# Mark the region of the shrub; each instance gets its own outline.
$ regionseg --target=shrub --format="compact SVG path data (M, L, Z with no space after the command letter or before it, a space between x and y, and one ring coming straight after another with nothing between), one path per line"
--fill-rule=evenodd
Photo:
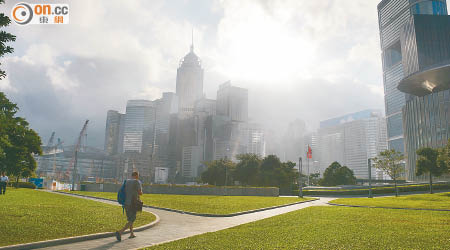
M11 182L10 185L12 187L19 188L23 188L36 189L36 185L34 183L26 182L21 182L15 183L17 182Z

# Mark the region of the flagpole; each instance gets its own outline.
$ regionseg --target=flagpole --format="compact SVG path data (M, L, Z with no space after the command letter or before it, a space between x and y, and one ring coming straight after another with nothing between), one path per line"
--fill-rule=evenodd
M307 157L308 161L308 171L307 169L308 173L307 172L308 175L308 186L310 186L310 170L309 161L309 157Z
M312 154L312 152L310 150L310 146L308 143L307 156L307 177L308 175L307 180L308 187L310 184L310 167L309 160Z

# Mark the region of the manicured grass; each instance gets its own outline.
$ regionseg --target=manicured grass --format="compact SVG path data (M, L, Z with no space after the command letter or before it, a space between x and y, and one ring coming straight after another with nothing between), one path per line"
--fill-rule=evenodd
M268 207L298 202L308 200L295 197L266 197L244 196L209 196L187 195L175 195L153 194L144 194L141 198L144 204L159 207L168 208L185 211L199 213L218 214L222 215ZM117 200L117 193L99 192L95 192L75 191L74 193Z
M20 189L8 188L5 196L0 194L0 246L40 241L103 232L112 232L117 230L126 223L126 216L122 214L122 207L111 205L89 200L35 190L27 189ZM137 215L136 227L147 224L156 219L154 215L150 213L144 212Z
M354 189L336 189L338 190L330 189L308 189L302 191L304 195L312 196L316 195L325 196L350 195L368 195L368 186L363 187ZM400 195L405 192L429 191L429 184L416 184L414 185L397 185ZM372 194L395 194L395 186L388 186L386 187L376 187L372 188ZM450 183L437 183L433 185L433 189L436 190L444 190L442 191L450 190ZM298 194L298 190L294 190L293 195Z
M450 191L445 193L429 194L422 194L393 197L367 198L347 198L339 199L331 201L331 203L350 205L352 205L382 207L407 208L413 208L436 209L446 209L450 210Z
M381 209L335 207L311 207L220 231L200 235L148 248L152 250L161 249L206 249L211 250L234 249L238 250L245 249L448 249L450 242L450 213L434 211L412 211Z

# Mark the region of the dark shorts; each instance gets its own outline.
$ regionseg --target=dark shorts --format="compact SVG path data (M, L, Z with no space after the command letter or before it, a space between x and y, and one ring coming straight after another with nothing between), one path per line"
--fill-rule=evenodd
M127 219L128 222L133 222L137 219L136 218L137 211L129 206L127 206L125 207Z

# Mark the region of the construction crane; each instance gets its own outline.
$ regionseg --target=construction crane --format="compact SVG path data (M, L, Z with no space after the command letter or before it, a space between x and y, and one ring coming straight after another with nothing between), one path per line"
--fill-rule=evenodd
M43 147L42 146L44 155L52 153L51 152L51 151L53 144L55 133L56 132L52 132L52 133L47 144ZM46 174L48 174L48 170L50 169L50 161L48 158L44 158L44 159L38 162L38 163L41 167L41 171L42 171Z
M78 151L80 150L82 138L85 136L87 136L87 127L89 120L86 120L81 131L77 140L74 147L74 154L71 163L72 166L73 163L72 180L72 186L71 190L74 191L75 184L77 175L77 163ZM68 170L72 167L70 166L68 169Z
M51 136L47 144L47 148L48 146L49 148L53 146L54 136L55 136L55 132L52 132Z
M53 147L54 152L53 150L53 176L55 179L56 171L56 156L58 148L59 147L61 146L63 152L64 150L62 144L64 143L59 137L57 140L57 144Z

